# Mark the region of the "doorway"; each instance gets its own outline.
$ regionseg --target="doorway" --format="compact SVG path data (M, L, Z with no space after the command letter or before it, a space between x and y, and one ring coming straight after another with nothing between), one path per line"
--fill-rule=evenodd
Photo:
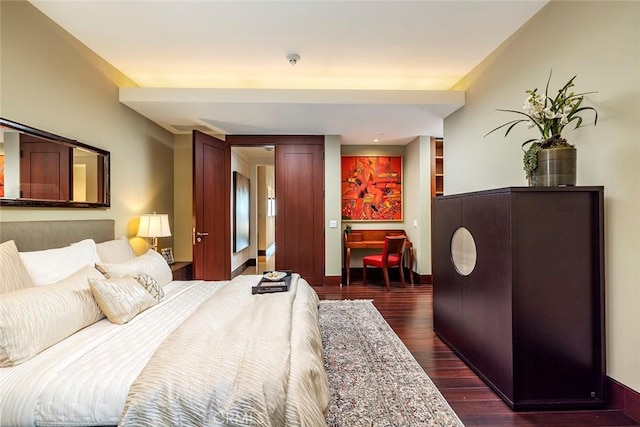
M265 271L270 271L275 270L276 244L275 239L275 217L276 213L275 208L276 203L275 186L275 165L257 165L257 185L258 189L257 200L257 241L258 245L257 258L257 273L260 274Z
M232 270L230 245L232 241L230 208L231 198L231 146L252 147L270 145L274 146L275 184L277 199L275 222L277 248L278 254L274 269L296 271L312 285L321 287L324 283L324 161L323 156L324 136L296 136L228 135L224 141L194 130L193 135L193 155L194 163L193 198L194 208L193 229L194 235L193 264L194 280L228 280L237 270L237 259Z
M275 165L274 146L251 147L231 145L232 159L232 170L246 174L250 181L250 209L249 246L247 250L233 254L232 267L236 275L240 271L244 274L261 274L265 271L275 270L276 249L275 238Z

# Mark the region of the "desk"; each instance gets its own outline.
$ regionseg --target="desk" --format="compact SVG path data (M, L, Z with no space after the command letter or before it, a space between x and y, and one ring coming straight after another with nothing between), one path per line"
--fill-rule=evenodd
M350 265L351 251L355 249L378 249L383 250L385 238L388 235L403 235L407 236L405 247L405 251L408 251L409 257L409 268L410 282L412 286L414 285L413 270L412 272L413 262L413 257L412 244L404 230L352 230L350 233L344 232L343 240L344 246L344 265L346 272L346 285L350 284Z

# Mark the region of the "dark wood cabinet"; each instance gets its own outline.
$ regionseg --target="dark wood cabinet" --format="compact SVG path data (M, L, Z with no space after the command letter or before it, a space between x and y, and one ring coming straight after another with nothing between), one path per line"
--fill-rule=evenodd
M185 281L192 280L193 276L192 269L192 262L176 262L170 266L172 271L173 276L173 280L180 281Z
M432 238L434 297L434 328L436 333L491 387L514 409L588 408L601 406L605 403L604 386L605 360L604 331L603 187L513 187L494 190L438 197L433 201ZM475 245L475 266L469 275L459 274L452 260L452 236L461 226L469 231Z

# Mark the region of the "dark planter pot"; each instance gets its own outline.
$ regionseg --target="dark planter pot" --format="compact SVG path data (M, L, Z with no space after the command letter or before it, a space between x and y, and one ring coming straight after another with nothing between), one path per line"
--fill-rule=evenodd
M577 156L577 151L574 147L543 149L537 155L537 167L532 173L529 183L530 186L544 186L548 187L561 186L572 186L576 185Z

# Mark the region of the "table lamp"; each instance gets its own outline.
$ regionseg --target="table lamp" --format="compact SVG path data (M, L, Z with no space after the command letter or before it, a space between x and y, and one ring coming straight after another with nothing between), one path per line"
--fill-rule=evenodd
M168 214L156 214L155 212L152 214L146 214L140 215L140 218L137 236L146 238L150 237L152 240L151 248L158 252L157 237L167 237L171 235L168 218Z

